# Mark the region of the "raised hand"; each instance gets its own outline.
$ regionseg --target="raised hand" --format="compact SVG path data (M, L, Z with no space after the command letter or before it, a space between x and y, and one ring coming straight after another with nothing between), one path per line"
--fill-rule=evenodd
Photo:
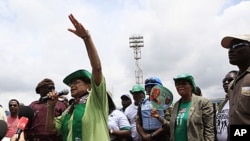
M86 30L82 24L76 20L74 16L71 14L68 16L73 25L74 25L75 29L76 30L68 28L68 32L69 31L82 38L83 39L89 38L89 34L88 30Z
M156 108L153 108L151 111L151 117L158 118L160 116Z

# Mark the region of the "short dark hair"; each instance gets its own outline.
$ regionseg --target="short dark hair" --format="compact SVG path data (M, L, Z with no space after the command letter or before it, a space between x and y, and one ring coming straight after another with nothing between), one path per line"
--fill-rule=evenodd
M202 96L202 94L201 89L197 86L196 85L196 89L194 94L198 96Z

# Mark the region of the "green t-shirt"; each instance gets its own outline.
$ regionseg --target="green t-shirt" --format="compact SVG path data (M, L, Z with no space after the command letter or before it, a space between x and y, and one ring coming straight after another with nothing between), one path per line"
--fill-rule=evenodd
M108 102L106 88L105 80L103 77L101 84L98 86L94 85L93 78L91 80L92 88L91 92L88 97L85 109L85 114L83 114L82 120L80 124L81 124L82 130L82 141L109 141L109 136L107 123L108 115ZM64 110L66 111L60 116L55 118L56 128L59 134L64 134L66 133L61 133L61 129L63 121L64 118L68 110ZM75 141L73 140L72 139L72 130L73 116L72 114L68 122L68 130L67 141Z
M187 134L187 122L188 114L190 107L191 101L187 102L181 102L179 106L178 113L176 117L175 130L175 141L188 141Z

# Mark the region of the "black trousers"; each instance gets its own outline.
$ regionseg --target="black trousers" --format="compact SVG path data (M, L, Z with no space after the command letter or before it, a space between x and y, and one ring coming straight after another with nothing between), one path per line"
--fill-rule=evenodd
M170 137L165 130L160 133L156 135L152 138L151 137L151 141L169 141L170 139ZM156 131L157 130L149 130L145 131L146 133L150 134ZM146 141L144 140L142 139L142 141Z

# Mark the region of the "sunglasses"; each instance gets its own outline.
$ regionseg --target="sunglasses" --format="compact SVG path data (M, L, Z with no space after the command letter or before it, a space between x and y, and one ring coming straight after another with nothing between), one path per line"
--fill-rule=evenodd
M53 86L48 86L48 90L55 90L55 87Z
M250 43L245 42L241 42L241 43L234 44L229 48L233 49L242 48L243 47L250 46Z
M223 79L222 83L229 83L235 79L233 78L227 78Z
M9 104L9 107L17 107L17 104Z

